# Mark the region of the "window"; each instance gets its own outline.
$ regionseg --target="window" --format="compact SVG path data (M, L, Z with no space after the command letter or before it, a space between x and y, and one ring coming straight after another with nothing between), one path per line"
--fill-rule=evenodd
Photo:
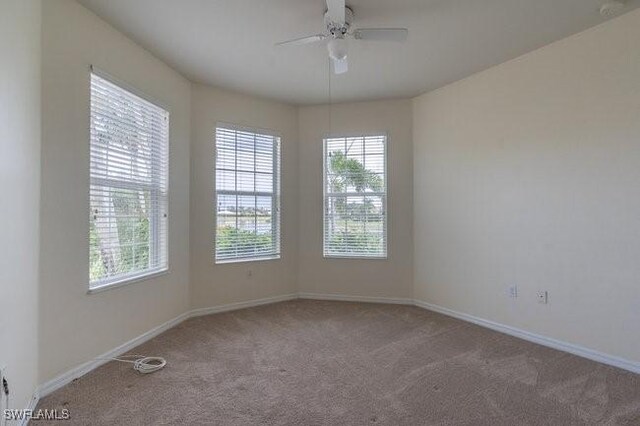
M90 259L90 290L122 283L168 270L167 243L168 155L169 112L116 85L102 75L92 72L90 78L90 223L89 235Z
M237 128L232 126L219 126L216 130L215 141L216 145L215 174L216 198L216 222L215 255L216 263L235 261L258 260L268 258L280 258L279 196L280 160L280 138L273 134Z
M324 257L387 258L387 249L386 224L387 220L386 211L387 184L386 177L386 136L382 135L373 136L335 137L324 139Z

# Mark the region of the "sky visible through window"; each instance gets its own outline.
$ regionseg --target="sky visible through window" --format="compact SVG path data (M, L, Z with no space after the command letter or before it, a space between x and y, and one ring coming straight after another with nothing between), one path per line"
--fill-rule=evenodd
M272 135L221 127L217 127L216 134L216 244L215 255L218 261L279 256L278 190L279 164L279 138Z
M324 253L326 257L387 257L386 231L386 137L382 135L374 136L340 137L324 139L325 154L324 169L325 178L324 223Z
M90 158L90 227L89 231L90 261L90 287L97 287L151 271L167 268L167 216L168 112L154 105L98 75L91 73Z

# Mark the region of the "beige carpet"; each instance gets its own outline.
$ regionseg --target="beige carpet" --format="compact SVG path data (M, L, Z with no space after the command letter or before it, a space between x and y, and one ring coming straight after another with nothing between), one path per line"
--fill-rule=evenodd
M148 375L138 375L127 364L109 363L43 399L37 408L69 408L72 421L51 424L116 425L172 424L263 425L589 425L640 425L640 376L566 354L415 307L357 303L310 301L292 301L187 320L132 352L164 356L170 362L164 370Z

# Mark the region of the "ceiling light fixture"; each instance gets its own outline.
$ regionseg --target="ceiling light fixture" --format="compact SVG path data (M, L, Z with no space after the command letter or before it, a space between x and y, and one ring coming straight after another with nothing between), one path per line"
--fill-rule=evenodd
M322 33L281 42L276 44L277 46L300 45L327 41L328 54L333 64L335 74L342 74L348 71L347 49L348 47L347 38L351 38L356 40L402 42L407 39L408 33L407 28L367 28L351 29L354 16L352 9L345 4L345 0L326 0L327 10L324 16L326 31Z
M347 49L347 40L343 38L336 38L330 40L327 45L328 49L329 55L332 59L338 61L346 59L348 50Z

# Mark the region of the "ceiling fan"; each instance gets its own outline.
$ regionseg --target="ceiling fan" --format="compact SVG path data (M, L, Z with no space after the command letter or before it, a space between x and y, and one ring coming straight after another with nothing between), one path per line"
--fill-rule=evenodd
M334 74L341 74L348 71L348 62L347 60L348 48L347 38L352 38L357 40L390 41L402 42L406 40L408 35L408 30L405 28L369 28L351 29L351 25L354 17L353 12L349 7L345 5L345 0L326 0L327 6L327 10L324 16L324 22L326 26L326 32L319 34L304 37L277 43L276 46L295 45L299 45L325 41L328 40L327 45L329 56L333 63Z

